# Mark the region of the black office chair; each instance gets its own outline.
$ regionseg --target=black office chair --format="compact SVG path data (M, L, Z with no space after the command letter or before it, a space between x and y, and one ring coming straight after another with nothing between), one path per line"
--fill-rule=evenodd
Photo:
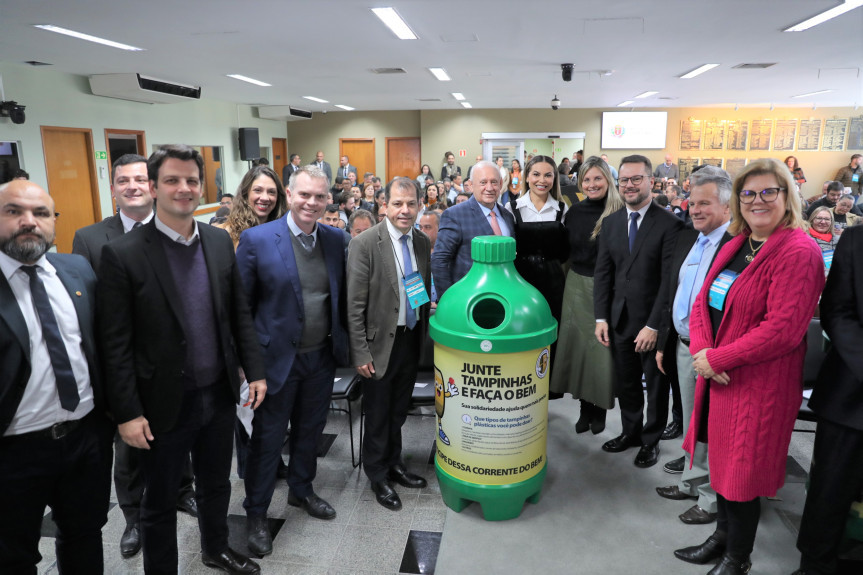
M813 318L810 322L807 334L807 348L804 363L804 390L811 390L814 386L823 362L826 356L827 342L826 337L823 333L819 318ZM809 398L803 397L797 420L817 423L817 416L808 406ZM814 433L815 429L794 429L795 432Z
M331 409L342 412L347 414L349 418L349 432L350 436L352 465L355 468L361 464L361 450L358 457L355 456L353 426L352 403L361 397L362 391L361 378L354 368L337 368L335 376L335 380L333 390L331 397L331 402L346 401L346 408L337 407L331 404ZM363 428L362 421L363 415L361 410L360 416L359 437L360 445L362 445L362 440Z

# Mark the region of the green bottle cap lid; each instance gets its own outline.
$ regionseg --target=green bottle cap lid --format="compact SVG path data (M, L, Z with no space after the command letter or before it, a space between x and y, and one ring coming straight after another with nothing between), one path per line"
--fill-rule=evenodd
M503 236L476 236L471 243L471 254L473 261L484 263L502 263L514 261L516 253L516 242L514 238Z

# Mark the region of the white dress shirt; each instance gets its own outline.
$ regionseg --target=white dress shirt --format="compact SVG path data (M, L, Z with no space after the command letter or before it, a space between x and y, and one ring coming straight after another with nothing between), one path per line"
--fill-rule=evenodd
M556 221L560 209L560 202L556 200L549 194L545 203L539 211L530 199L530 193L516 200L516 208L519 212L523 222L531 222ZM560 220L565 216L569 208L564 201L563 213ZM513 214L509 202L505 208Z
M199 236L198 226L197 221L193 219L193 233L188 239L162 222L156 215L155 217L155 225L158 230L165 235L172 241L183 244L187 246L191 246Z
M124 233L127 233L132 230L137 221L133 219L128 216L121 210L119 213L124 229ZM147 224L154 217L154 213L152 212L148 214L148 216L141 221L141 225Z
M406 326L406 308L407 302L403 278L406 277L402 249L402 244L400 239L404 234L393 225L389 218L385 219L388 232L392 241L397 273L399 294L399 312L397 326ZM408 231L408 238L407 242L411 260L412 268L416 273L417 270L416 257L413 244L413 234Z
M74 411L67 411L61 407L55 376L39 318L31 295L29 275L19 268L23 265L0 251L0 269L8 281L25 321L29 337L31 373L18 408L4 435L14 435L42 430L61 422L80 419L92 410L94 405L87 360L82 345L82 338L77 316L71 296L59 278L53 265L43 256L36 262L37 272L45 287L70 361L77 385L80 402Z

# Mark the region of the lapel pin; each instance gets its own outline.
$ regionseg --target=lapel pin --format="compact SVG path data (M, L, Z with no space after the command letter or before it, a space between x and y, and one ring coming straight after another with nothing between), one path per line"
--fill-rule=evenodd
M82 292L81 291L77 291L75 292L76 296L80 297L82 296Z

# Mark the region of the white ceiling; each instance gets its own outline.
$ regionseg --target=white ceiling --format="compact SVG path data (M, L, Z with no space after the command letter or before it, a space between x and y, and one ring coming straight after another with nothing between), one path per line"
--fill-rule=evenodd
M636 101L635 107L764 106L852 106L863 103L863 7L802 33L785 33L781 30L840 3L836 0L577 0L562 1L425 0L233 0L0 0L0 59L14 64L34 60L51 63L55 70L82 75L133 72L202 87L202 98L258 105L289 105L317 112L341 103L361 110L460 109L450 92L463 92L474 108L544 108L556 93L565 108L609 108L651 89L658 95ZM369 7L393 5L418 35L420 40L399 41L372 15ZM143 52L122 51L35 29L32 25L48 23L144 48ZM707 62L722 66L688 81L677 77ZM256 87L224 76L233 72L272 83L272 87ZM777 65L764 70L733 70L735 64L773 62ZM576 64L573 82L562 82L560 66L564 61ZM453 80L439 83L425 68L443 66ZM408 74L380 76L369 71L381 67L402 67ZM796 100L790 96L830 88L831 93ZM301 98L307 94L329 100L330 104L317 104ZM15 86L5 85L7 96L13 100ZM600 76L598 70L613 70L611 76Z

